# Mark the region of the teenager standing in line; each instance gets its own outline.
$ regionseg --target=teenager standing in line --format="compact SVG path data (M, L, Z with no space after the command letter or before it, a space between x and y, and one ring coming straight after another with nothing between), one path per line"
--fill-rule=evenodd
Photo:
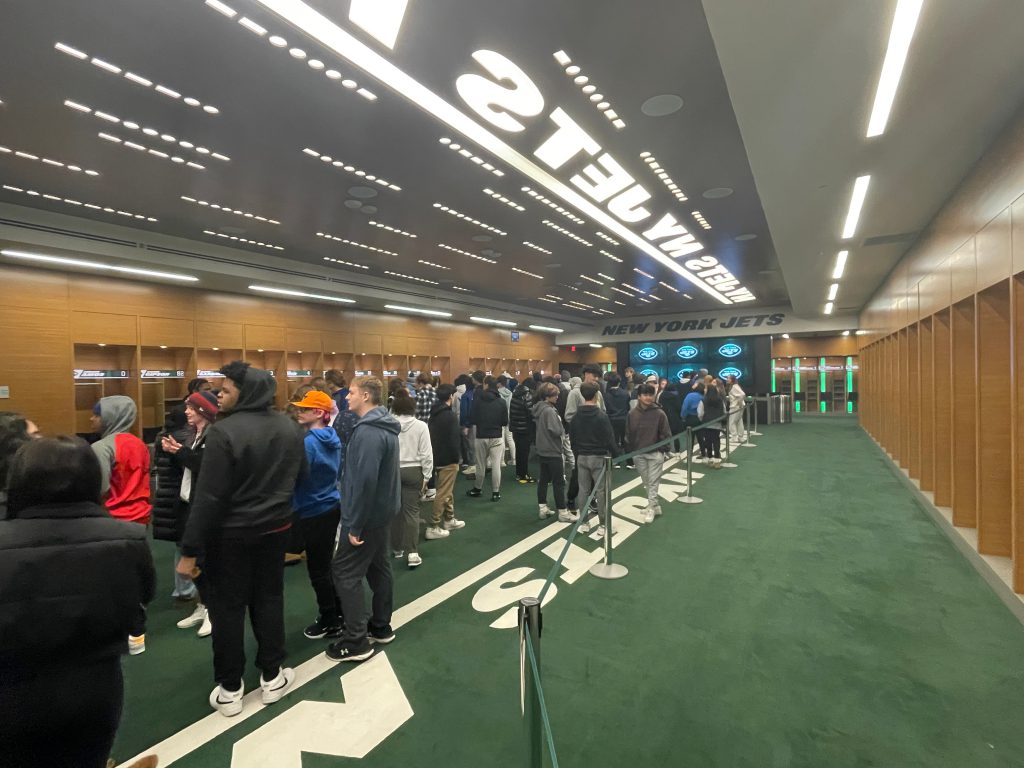
M567 509L563 454L564 427L555 406L560 394L560 386L550 382L544 382L538 388L532 411L533 418L536 425L536 444L540 467L537 494L540 520L556 514L547 504L547 491L549 483L553 485L557 515L560 522L575 522L579 517Z
M431 540L447 538L451 531L463 528L466 524L455 517L454 500L454 487L459 468L461 434L457 416L453 413L452 404L455 400L455 388L448 384L441 384L437 390L437 400L428 425L437 481L436 493L432 506L432 523L425 533L425 538Z
M433 473L433 456L428 425L416 417L417 403L413 398L399 393L392 403L391 412L398 420L401 430L399 436L401 495L401 508L394 521L391 535L395 558L406 557L409 569L417 567L423 562L418 550L420 522L420 500Z
M644 451L633 458L647 492L648 505L644 513L644 523L652 523L656 515L661 515L660 500L658 494L665 453L668 449L667 444L656 448L651 447L671 436L667 416L656 402L657 390L655 384L646 383L638 387L638 404L629 414L627 425L627 435L630 451Z
M584 403L578 407L569 428L570 439L576 459L579 488L579 498L585 502L593 489L597 489L595 503L598 510L598 517L601 524L598 529L599 535L604 533L603 527L607 524L607 512L604 485L609 479L606 472L606 458L619 455L610 419L598 406L599 387L596 382L588 382L581 385L580 390Z
M533 395L537 384L531 377L527 377L513 392L509 408L509 426L516 444L516 451L515 456L517 481L521 484L528 484L536 481L529 474L529 459L531 448L535 438L535 427L530 409L533 403Z
M484 379L482 386L475 390L472 405L472 415L470 421L476 436L474 448L476 460L474 487L466 493L471 497L481 497L487 467L490 463L492 491L491 502L499 501L504 449L503 432L508 423L508 410L504 401L498 393L496 378L489 376Z

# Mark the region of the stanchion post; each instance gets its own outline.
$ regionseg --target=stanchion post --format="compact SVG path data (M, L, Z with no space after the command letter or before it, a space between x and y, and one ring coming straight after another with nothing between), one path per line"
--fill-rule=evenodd
M742 443L744 447L756 447L756 444L752 443L751 438L752 435L758 435L762 434L757 431L757 420L758 416L757 401L752 398L752 403L753 407L751 409L753 412L754 430L750 431L748 430L746 442Z
M687 451L686 471L687 477L687 486L685 495L679 497L677 501L687 504L695 504L702 503L703 499L701 499L692 495L692 486L693 482L692 475L693 432L692 427L687 427L686 430L688 450Z
M723 468L736 468L739 466L731 461L731 443L730 439L731 427L730 423L731 417L728 413L726 416L725 428L726 444L726 456L727 460L722 462L720 466Z
M540 601L535 596L520 599L518 613L520 652L520 677L521 709L528 742L525 765L531 768L540 768L543 764L543 727L541 709L538 693L539 680L534 674L533 667L530 663L526 644L528 634L536 662L537 675L540 675L541 663L540 640L542 623Z
M594 565L588 570L592 575L604 579L616 579L625 577L628 573L628 569L623 565L613 562L612 546L613 522L611 504L611 483L613 459L609 456L605 461L604 472L601 480L602 484L598 492L602 495L605 520L604 521L604 535L603 539L604 555L603 562Z

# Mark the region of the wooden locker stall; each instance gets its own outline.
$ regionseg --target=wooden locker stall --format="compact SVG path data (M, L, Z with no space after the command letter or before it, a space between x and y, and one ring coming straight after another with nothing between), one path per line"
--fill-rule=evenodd
M1005 280L977 294L977 369L978 373L977 490L978 550L984 554L1010 556L1012 552L1012 499L1011 484L1012 462L1012 369L1010 291L1010 281Z
M909 462L910 422L908 416L908 405L906 397L897 396L892 398L893 416L897 424L897 445L895 454L900 466L908 469ZM898 340L895 379L893 393L906 393L909 388L909 328L901 328L898 333Z
M907 374L903 391L909 395L903 399L905 419L907 426L908 439L906 464L911 478L919 479L921 475L920 449L921 377L919 354L919 325L915 323L907 328Z
M947 308L933 315L933 332L932 339L934 382L934 501L937 506L952 507L952 464L953 448L952 407L953 399L951 309Z
M1018 592L1024 592L1024 272L1011 279L1014 341L1013 350L1014 379L1013 396L1014 411L1012 421L1015 430L1013 460L1013 501L1012 506L1013 518L1013 575L1014 589ZM1016 245L1024 258L1024 204L1021 210L1020 244ZM1015 206L1014 211L1015 224L1017 219Z
M933 328L933 317L921 319L919 333L919 390L920 407L919 411L920 455L920 486L922 490L933 491L935 484L935 407L936 379L934 367Z
M955 525L965 527L977 527L977 491L976 487L977 469L977 415L978 395L976 389L976 351L975 296L954 304L951 313L952 352L952 431L950 437L953 448L952 468L953 482L953 520Z

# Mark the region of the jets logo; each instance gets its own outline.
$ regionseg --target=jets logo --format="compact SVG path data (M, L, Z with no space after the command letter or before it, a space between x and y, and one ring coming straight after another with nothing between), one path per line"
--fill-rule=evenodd
M736 377L738 379L742 377L742 372L738 368L730 366L724 368L719 371L719 378L722 379L726 378L731 375Z
M727 358L734 358L741 354L743 350L739 345L732 343L726 343L719 347L718 354Z
M644 360L652 360L658 357L658 350L652 347L646 347L641 349L638 353L638 357Z
M698 355L699 351L694 345L682 345L677 350L677 354L679 358L686 360L692 359Z
M646 377L653 376L659 376L659 372L651 368L645 368L640 371L640 374Z

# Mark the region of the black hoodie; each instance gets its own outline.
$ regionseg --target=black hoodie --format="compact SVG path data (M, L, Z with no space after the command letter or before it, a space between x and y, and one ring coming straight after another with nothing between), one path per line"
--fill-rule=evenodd
M219 537L237 538L268 533L288 528L291 522L292 494L305 458L302 430L290 418L272 409L277 384L270 373L262 369L248 368L245 374L237 403L231 411L222 411L219 420L207 429L202 472L194 492L191 511L182 542L182 553L194 557Z
M438 468L460 463L461 443L461 434L458 417L454 413L451 406L438 402L432 410L428 423L433 454L434 468Z
M597 405L584 405L577 409L575 416L569 425L569 435L573 452L577 456L583 455L592 456L617 456L619 452L616 443L611 423L607 415Z
M508 425L508 409L503 398L494 390L484 387L476 389L473 401L471 419L470 423L476 425L476 439L490 439L501 438L503 434L502 428Z

